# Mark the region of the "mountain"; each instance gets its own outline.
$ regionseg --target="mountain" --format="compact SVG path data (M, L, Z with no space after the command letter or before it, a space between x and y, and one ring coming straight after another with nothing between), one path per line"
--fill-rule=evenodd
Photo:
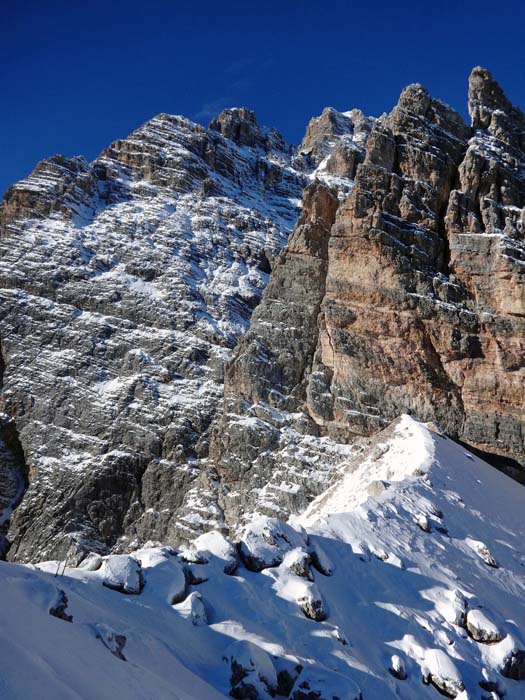
M470 128L459 115L415 84L405 89L392 112L376 120L367 139L364 162L358 166L352 191L341 203L324 183L313 184L306 191L303 211L291 238L278 259L248 332L242 336L226 373L224 410L209 448L221 482L219 501L229 526L235 528L255 510L284 517L305 508L310 499L324 489L341 458L339 445L348 451L358 435L372 435L402 413L433 422L515 478L524 482L525 422L525 116L508 101L487 70L475 68L469 80Z
M226 110L206 128L180 117L161 114L109 147L93 163L56 156L39 163L31 175L8 190L0 210L0 342L1 346L0 441L0 547L11 561L64 557L79 562L90 551L129 551L148 542L179 544L215 527L238 531L254 511L284 517L301 511L329 485L334 470L352 455L356 436L374 434L403 412L433 423L515 478L523 482L525 346L525 119L486 70L477 67L470 76L468 98L472 126L417 84L406 88L391 113L374 120L357 110L341 113L329 107L309 124L299 149L286 145L277 130L259 126L254 113L244 108Z
M87 551L134 547L147 540L176 541L195 534L208 499L207 451L210 426L222 397L223 369L266 285L273 261L286 241L300 210L302 189L315 173L345 193L350 184L343 162L324 168L319 158L331 153L342 140L352 148L353 120L328 109L310 139L313 155L295 153L275 130L260 127L253 112L245 109L226 110L206 129L184 118L160 114L123 140L115 142L90 165L82 158L54 157L39 163L31 175L8 190L0 213L0 304L2 449L9 456L1 468L4 524L26 481L27 491L11 522L9 558L22 562L61 556L82 557ZM210 527L217 523L218 512L207 516ZM367 127L367 121L356 111L354 118Z
M0 540L1 655L0 699L209 700L230 697L252 700L418 700L442 697L520 700L525 681L525 551L522 546L525 491L525 117L484 68L474 68L468 84L470 123L419 85L407 86L392 111L377 118L327 108L310 122L300 147L291 146L245 107L225 110L205 128L179 116L161 114L104 150L94 162L56 155L39 163L29 177L9 188L0 207Z
M219 531L200 536L190 548L141 548L131 555L91 556L78 568L65 568L57 561L28 566L0 562L2 672L0 688L1 698L112 699L216 700L220 698L342 700L435 700L440 697L519 700L523 695L525 672L525 553L522 533L525 489L432 427L403 416L377 435L359 442L359 458L340 467L331 487L290 523L259 515L244 529L237 549Z

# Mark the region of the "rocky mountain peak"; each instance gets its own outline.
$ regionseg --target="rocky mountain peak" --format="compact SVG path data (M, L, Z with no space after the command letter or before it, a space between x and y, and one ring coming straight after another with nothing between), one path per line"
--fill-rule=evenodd
M513 111L513 107L500 86L494 79L489 71L483 67L477 66L472 71L469 78L468 101L468 107L472 122L473 128L487 128L490 126L492 114L495 110L499 110L508 114Z
M525 152L525 114L517 107L512 105L503 90L487 69L480 67L475 67L472 72L469 79L468 107L473 129L485 129L494 137L521 153Z
M305 135L299 147L299 151L310 156L315 163L319 163L326 156L334 137L344 135L351 135L354 130L354 125L353 121L349 115L339 112L331 107L326 107L320 116L311 119L307 127Z
M486 70L474 70L469 93L480 126L473 131L456 112L417 84L406 87L392 111L375 120L356 110L341 112L329 107L311 121L297 155L275 130L259 126L255 114L246 108L225 109L207 129L183 117L160 114L109 147L92 163L58 156L41 162L30 176L10 189L3 205L3 236L0 240L0 338L4 367L0 406L16 434L4 444L21 446L6 470L30 484L10 523L8 557L21 560L64 555L71 548L80 559L88 548L100 551L131 549L148 540L175 543L215 526L237 528L244 514L297 512L328 484L335 470L354 452L356 437L370 435L404 412L433 423L496 461L516 478L524 479L523 394L525 345L525 168L523 114L503 100ZM5 513L18 501L17 478L6 478Z
M520 386L525 378L525 283L524 275L525 158L519 150L499 139L488 127L473 134L459 114L416 84L405 88L392 112L373 122L350 191L335 208L325 207L333 222L317 228L312 217L314 197L306 197L304 213L279 260L247 334L241 340L226 378L224 416L214 454L226 490L233 484L238 498L223 497L224 513L234 526L241 511L291 513L304 505L312 491L322 487L327 460L337 470L343 445L351 450L358 435L371 435L402 412L430 421L479 450L515 477L525 481L523 400ZM334 113L328 112L309 126L307 146L321 148L332 138ZM507 133L519 132L520 113L510 110ZM315 247L302 244L299 260L294 254L297 241L323 241ZM322 462L316 483L311 481L312 462ZM337 148L349 137L343 134Z
M233 141L240 146L256 146L261 142L262 136L257 120L255 112L242 106L241 108L229 108L222 111L217 118L215 118L209 123L209 128L220 133L225 137Z
M397 108L406 110L422 116L425 116L432 99L432 98L426 89L420 83L415 83L409 85L402 90L398 101Z

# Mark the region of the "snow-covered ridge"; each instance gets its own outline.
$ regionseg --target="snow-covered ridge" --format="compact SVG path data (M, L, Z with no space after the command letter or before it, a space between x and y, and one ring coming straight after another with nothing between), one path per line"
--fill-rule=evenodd
M110 558L89 557L79 569L63 568L55 561L33 567L0 563L0 583L4 620L0 633L3 663L0 690L1 698L33 697L60 700L89 696L91 700L163 698L203 700L227 697L364 700L436 700L440 697L522 699L525 674L525 555L522 532L525 490L437 431L405 416L371 441L358 460L351 460L333 485L297 521L288 523L258 516L247 527L236 550L219 532L202 536L187 549L155 548Z

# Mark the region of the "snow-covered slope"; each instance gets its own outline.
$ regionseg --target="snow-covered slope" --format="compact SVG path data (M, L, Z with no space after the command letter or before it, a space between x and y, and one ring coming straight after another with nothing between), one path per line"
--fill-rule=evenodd
M248 526L237 549L218 533L203 534L188 550L151 549L109 558L91 557L79 568L57 572L57 561L34 567L0 563L0 594L2 602L0 697L4 700L35 698L42 700L150 700L277 697L351 700L436 699L441 691L451 697L519 700L525 696L525 682L510 677L525 677L525 552L523 541L524 489L434 429L405 416L362 446L360 455L343 464L332 486L293 522L285 523L258 515Z

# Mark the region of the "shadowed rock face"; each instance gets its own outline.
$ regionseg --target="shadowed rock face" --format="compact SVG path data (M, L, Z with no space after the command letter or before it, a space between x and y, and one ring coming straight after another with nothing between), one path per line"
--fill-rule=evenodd
M364 162L358 167L352 192L338 207L324 207L324 217L316 213L317 202L328 198L322 185L305 198L305 208L287 249L279 260L262 300L226 374L225 414L211 449L226 488L222 499L227 517L234 524L243 508L285 512L303 506L316 486L310 481L310 495L299 484L311 467L297 455L295 467L287 473L286 441L290 423L321 442L352 443L357 436L372 434L402 412L437 423L449 434L482 451L514 477L524 481L525 416L523 390L525 379L525 159L523 114L511 105L487 70L475 68L469 86L470 128L452 109L432 98L419 84L406 87L393 111L375 122L367 139ZM296 254L297 241L303 241L306 218L317 234ZM327 114L321 133L326 134L331 121Z

